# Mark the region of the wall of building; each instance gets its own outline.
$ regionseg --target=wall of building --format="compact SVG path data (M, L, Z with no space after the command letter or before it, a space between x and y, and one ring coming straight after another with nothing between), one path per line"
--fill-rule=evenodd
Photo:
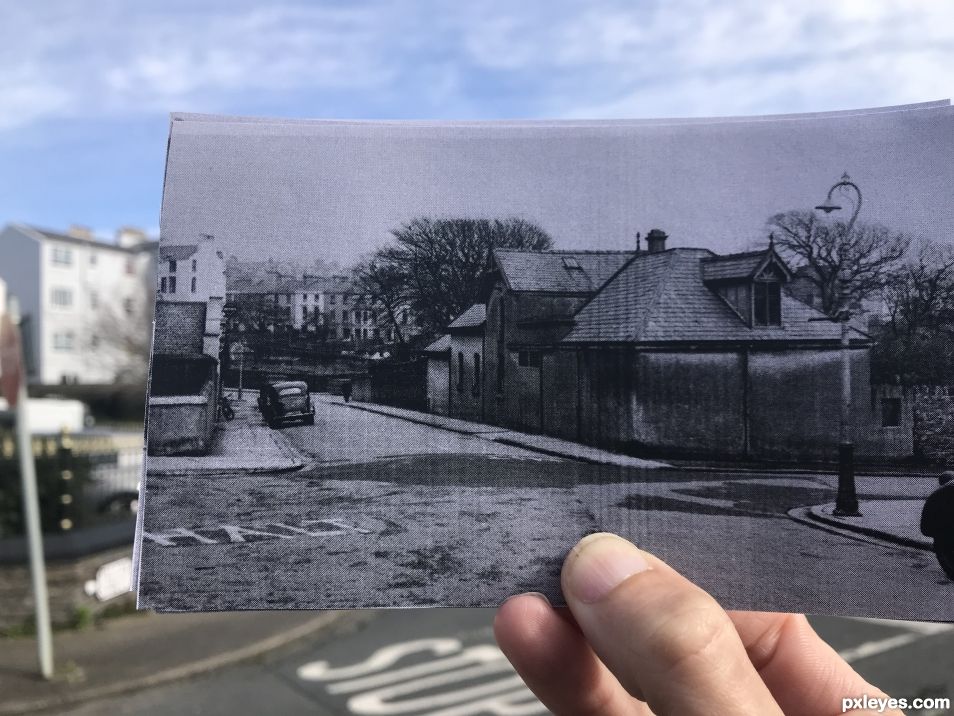
M914 449L917 456L947 469L954 469L954 386L938 386L920 385L913 388L914 416Z
M484 368L483 353L483 336L452 334L450 338L451 351L450 358L450 382L448 415L455 418L477 421L483 419L483 372ZM475 356L479 356L479 366L480 376L475 376Z
M741 454L744 448L743 410L744 406L743 372L739 355L734 353L637 352L624 349L592 349L581 352L580 389L580 437L585 442L634 450L678 451L687 454Z
M448 415L448 399L451 388L448 364L448 355L429 355L427 359L427 403L429 412L440 415Z

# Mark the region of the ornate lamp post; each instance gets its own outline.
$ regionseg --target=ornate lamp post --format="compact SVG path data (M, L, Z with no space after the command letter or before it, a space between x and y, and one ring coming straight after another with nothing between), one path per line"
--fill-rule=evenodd
M839 278L840 296L838 312L834 318L841 323L840 347L841 351L841 393L838 490L834 515L855 517L861 516L856 492L854 470L854 448L852 430L852 404L850 338L850 294L846 278L843 274ZM846 172L829 190L825 202L814 208L827 214L843 208L833 202L833 194L838 189L852 189L856 195L853 213L846 227L846 235L851 232L859 215L862 202L862 193Z

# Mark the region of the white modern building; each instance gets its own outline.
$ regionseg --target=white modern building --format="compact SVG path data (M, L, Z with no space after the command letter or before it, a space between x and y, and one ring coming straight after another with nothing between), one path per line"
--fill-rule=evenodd
M18 298L22 319L21 323L29 382L36 384L112 384L129 360L128 339L149 328L143 321L154 274L155 243L137 229L120 229L113 244L96 238L89 229L74 226L64 234L23 224L10 223L0 233L0 279L6 283L8 294Z

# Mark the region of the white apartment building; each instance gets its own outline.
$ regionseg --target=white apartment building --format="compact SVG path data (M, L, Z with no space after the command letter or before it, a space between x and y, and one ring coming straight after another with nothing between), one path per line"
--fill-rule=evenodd
M41 384L111 384L129 359L123 335L149 330L148 324L142 325L154 272L155 244L137 229L120 229L115 244L99 240L87 228L73 227L65 234L23 224L11 223L0 232L0 278L6 283L8 293L18 297L22 319L22 330L29 382Z

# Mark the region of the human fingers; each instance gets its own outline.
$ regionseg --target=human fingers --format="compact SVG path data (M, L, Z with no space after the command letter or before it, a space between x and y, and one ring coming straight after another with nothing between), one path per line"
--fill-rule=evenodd
M625 691L619 682L597 658L566 610L554 610L543 596L525 593L509 599L499 608L494 621L494 633L499 646L529 687L549 710L558 716L652 716L648 707Z
M658 716L713 716L722 714L764 716L783 713L752 664L729 616L710 596L653 556L641 552L631 543L614 535L600 533L587 536L574 547L563 566L562 587L568 604L584 636L596 654L631 695L646 702Z
M866 681L826 643L819 637L803 615L756 612L729 612L751 661L785 714L789 716L814 716L843 713L843 700L867 695L873 698L888 698L883 692ZM898 709L884 713L902 714Z

